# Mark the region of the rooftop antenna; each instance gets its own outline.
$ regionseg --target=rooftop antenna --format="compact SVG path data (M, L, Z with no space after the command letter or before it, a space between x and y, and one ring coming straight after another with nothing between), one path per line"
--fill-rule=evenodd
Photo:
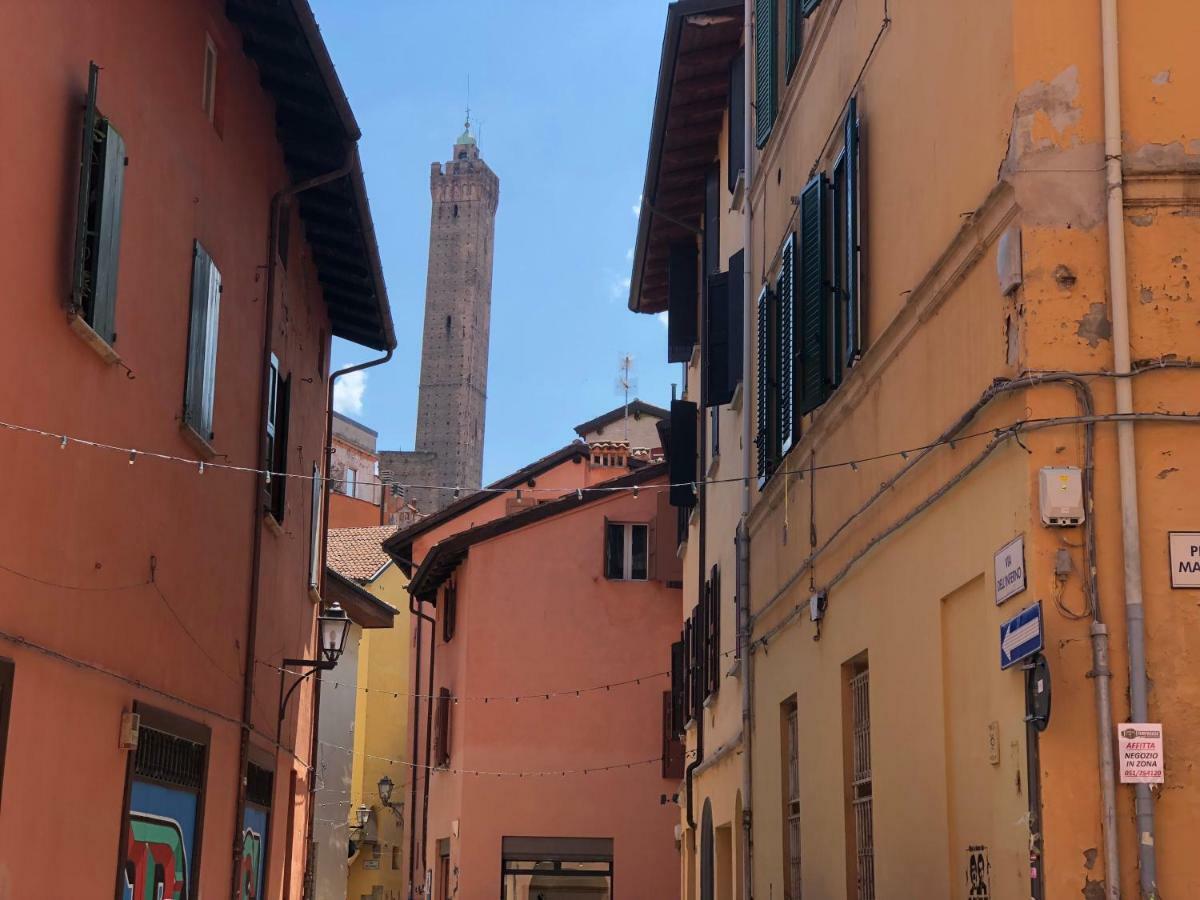
M619 371L616 383L617 391L624 395L624 442L629 443L629 404L631 391L636 390L637 383L636 378L632 375L633 365L633 358L631 354L627 353L621 357L618 367Z

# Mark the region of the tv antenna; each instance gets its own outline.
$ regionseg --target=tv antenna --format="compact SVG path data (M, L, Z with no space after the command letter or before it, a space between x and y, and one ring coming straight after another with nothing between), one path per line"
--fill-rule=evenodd
M624 400L624 442L629 443L629 404L631 392L636 390L637 384L636 378L632 374L634 362L632 355L627 353L621 356L618 366L618 376L616 380L616 386L617 392L623 394Z

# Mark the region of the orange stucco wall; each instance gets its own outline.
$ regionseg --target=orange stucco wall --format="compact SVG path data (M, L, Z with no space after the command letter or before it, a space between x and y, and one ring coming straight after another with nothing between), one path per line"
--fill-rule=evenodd
M0 420L200 460L181 431L193 240L201 240L223 273L212 462L256 465L268 218L271 195L289 182L275 134L274 110L219 1L160 3L149 0L49 1L24 5L0 35L0 51L12 76L0 81L0 107L22 126L8 148L0 242L7 324L0 332ZM115 885L128 754L116 749L121 716L138 700L208 726L211 732L198 877L199 896L229 896L253 531L258 489L252 476L141 457L131 466L126 455L0 430L0 456L8 473L0 522L0 564L31 577L0 571L0 656L16 662L0 812L0 899L36 900L67 895L108 896ZM106 363L68 327L61 304L68 295L82 114L90 59L100 64L99 108L123 135L127 148L114 349L132 372ZM328 319L300 223L294 220L289 269L281 275L273 350L293 378L290 459L299 471L310 472L323 441L326 388L321 336L329 333ZM263 529L261 609L255 658L273 665L285 656L311 656L314 607L307 590L310 489L300 481L289 486L282 529ZM289 775L295 765L304 802L312 688L305 686L291 705L283 741L276 771L267 896L281 897ZM270 753L279 675L253 664L256 677L252 742ZM206 33L219 51L217 130L200 105ZM53 658L12 641L16 634L64 656ZM293 891L300 885L304 859L298 851L291 865ZM296 848L303 845L304 808L295 814Z
M457 572L457 625L453 639L446 643L438 622L435 691L446 686L454 695L514 695L608 683L667 669L669 643L678 635L679 592L658 581L616 582L602 576L604 520L653 522L659 507L657 492L647 487L638 498L623 493L476 545ZM432 776L424 867L437 872L437 841L451 838L451 885L460 897L495 896L499 891L502 836L612 837L614 841L614 884L620 895L661 898L678 897L677 858L674 836L677 808L660 805L659 796L676 792L679 782L663 779L659 762L609 772L551 777L483 777L438 770ZM661 754L662 694L670 687L667 677L656 677L609 691L515 702L462 701L451 707L450 768L510 772L574 769L657 758ZM588 466L567 465L582 477ZM426 665L428 628L422 629Z
M330 493L329 528L367 527L380 525L380 506L334 491Z

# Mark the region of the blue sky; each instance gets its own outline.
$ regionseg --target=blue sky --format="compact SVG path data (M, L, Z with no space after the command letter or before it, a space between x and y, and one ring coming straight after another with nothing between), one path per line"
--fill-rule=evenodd
M381 449L413 448L428 245L430 162L447 160L462 126L469 72L472 119L479 126L481 154L502 180L497 220L484 476L491 481L574 439L573 426L621 403L615 384L622 354L633 354L638 397L664 406L680 370L666 363L664 323L626 309L628 282L666 7L666 0L616 0L597 5L564 0L423 0L312 0L315 13L362 130L361 151L399 342L395 359L340 395L339 408L379 431ZM369 359L371 352L337 341L332 358L335 368Z

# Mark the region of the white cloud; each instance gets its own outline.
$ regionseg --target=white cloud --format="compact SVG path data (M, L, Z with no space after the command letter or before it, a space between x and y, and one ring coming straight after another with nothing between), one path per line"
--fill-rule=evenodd
M333 403L335 411L347 415L361 415L363 408L363 402L367 379L367 371L355 371L341 377L335 382Z
M643 195L640 194L635 204L631 208L632 214L636 217L640 216L643 202Z
M632 262L634 258L634 247L629 247L626 253L626 260Z
M657 314L656 318L665 330L668 326L668 313L664 311Z

